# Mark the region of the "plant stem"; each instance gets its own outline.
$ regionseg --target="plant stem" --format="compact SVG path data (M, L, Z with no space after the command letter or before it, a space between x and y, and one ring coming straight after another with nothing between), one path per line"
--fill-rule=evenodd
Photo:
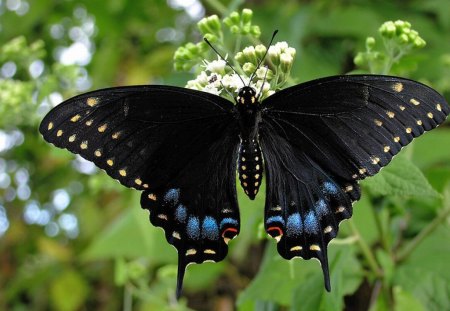
M205 0L206 5L211 7L214 10L220 15L222 16L222 17L227 15L228 11L228 8L221 3L220 1L216 0Z
M357 238L357 242L359 245L363 254L367 260L368 263L370 268L376 276L377 277L381 278L382 276L382 271L380 267L379 267L374 255L365 241L361 236L352 219L349 219L348 222L350 226L352 232Z
M441 213L436 216L431 223L429 223L426 227L422 229L420 233L414 238L401 250L396 258L396 261L399 262L403 261L419 246L422 241L434 231L435 231L440 224L450 215L450 205L444 208Z
M123 311L131 311L132 309L132 298L131 287L126 284L124 287L124 292L123 307Z

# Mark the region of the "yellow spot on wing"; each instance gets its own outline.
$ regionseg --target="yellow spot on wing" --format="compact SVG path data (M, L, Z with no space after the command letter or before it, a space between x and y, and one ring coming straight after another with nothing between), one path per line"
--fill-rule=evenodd
M401 111L404 111L405 110L405 106L401 105L399 107Z
M352 185L348 185L347 187L346 185L345 192L349 192L353 190L353 186Z
M377 119L374 120L374 121L377 126L382 126L383 123L381 123L383 122Z
M68 140L70 141L68 142L74 142L76 138L76 135L74 134L70 136Z
M101 150L99 149L97 149L94 153L95 156L100 157L102 156Z
M93 122L92 118L91 120L86 121L86 123L84 123L88 126L91 126Z
M58 137L62 136L63 132L62 130L58 130L56 136L57 134L57 138Z
M410 102L411 104L416 105L416 106L420 104L421 103L417 100L413 98L410 100Z
M442 108L440 104L436 104L436 108L438 111L442 111Z
M327 226L324 230L324 233L328 233L332 231L333 230L331 226Z
M401 92L403 89L403 84L399 82L395 83L394 84L392 87L393 90L397 92Z
M181 239L180 234L178 232L174 231L173 230L172 236L177 239Z
M92 98L88 98L87 101L87 105L91 107L95 107L93 106L97 105L98 101L98 99L94 98L90 97Z
M314 244L310 246L310 250L313 251L321 251L321 248L317 245Z
M366 173L366 169L365 168L361 168L360 170L359 168L359 173L361 174L365 174Z
M248 176L245 174L243 174L242 177L244 180L247 179Z
M216 252L214 250L210 249L205 249L203 252L206 254L216 254Z
M188 256L190 255L194 255L198 252L194 249L189 249L186 251L186 255Z
M430 112L428 113L427 114L428 118L432 119L433 118L433 114Z
M372 164L376 165L377 164L380 162L380 158L378 157L373 157L372 160Z
M156 195L152 193L148 195L148 198L153 201L156 201L157 199Z
M343 206L342 206L338 207L338 209L336 211L336 213L340 213L346 210L345 209Z
M126 170L125 169L121 169L120 171L119 169L119 174L124 177L127 175Z
M109 166L113 166L114 165L114 161L112 159L108 159L107 162L107 163Z
M103 132L107 129L107 124L106 123L102 125L103 126L98 127L98 131L102 133Z
M51 130L52 129L54 125L53 122L50 122L48 125L48 130Z
M384 148L384 152L386 152L386 153L390 151L390 146L385 146Z
M401 137L398 136L394 137L394 141L397 142L401 141L400 140L400 138Z
M418 120L416 121L417 125L421 125L420 126L424 123L420 120Z
M159 214L157 217L164 220L168 220L167 215L163 214Z
M73 116L70 120L71 122L75 122L79 120L81 117L78 113L77 115Z
M142 180L138 178L137 177L134 181L137 185L141 185L142 184Z
M409 127L407 128L406 129L406 133L411 133L412 131L413 130Z
M114 132L116 133L112 134L112 138L115 139L119 138L120 134L120 132Z
M395 113L391 111L387 111L386 114L387 114L389 118L394 118L395 117Z
M302 250L302 246L294 246L290 248L290 251L301 251Z
M80 144L80 148L83 149L87 149L88 147L88 141L84 141Z

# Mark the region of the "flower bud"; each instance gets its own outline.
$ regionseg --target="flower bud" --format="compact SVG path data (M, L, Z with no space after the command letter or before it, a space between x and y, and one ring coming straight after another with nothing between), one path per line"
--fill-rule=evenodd
M207 18L207 20L209 27L214 31L212 32L218 33L221 29L221 24L219 19L217 15L212 15Z
M261 34L261 30L260 30L259 26L252 26L250 30L250 32L254 37L259 38Z
M383 23L379 29L380 34L385 37L390 38L391 38L395 35L396 31L396 29L395 25L392 21L388 21L388 22Z
M280 67L281 71L285 73L289 73L292 67L293 62L293 58L290 54L284 53L283 52L280 56Z
M203 36L210 42L213 43L218 41L218 37L215 35L208 33Z
M250 46L245 48L244 47L243 53L247 61L251 62L255 64L257 64L258 60L257 59L255 50L254 46Z
M265 54L267 49L266 48L264 45L260 44L256 46L255 47L255 52L258 60L262 59L263 58Z
M279 61L279 57L281 53L281 50L276 46L270 46L268 51L268 55L270 60L274 65L278 66L280 62Z
M273 78L274 74L272 70L271 70L266 67L261 67L256 71L256 75L258 79L263 80L264 78L268 81L269 81Z
M245 57L243 53L242 52L238 52L235 56L236 57L234 57L237 62L242 66L245 62Z
M255 71L256 67L253 63L247 62L242 66L243 71L249 76Z
M240 17L238 12L234 11L228 17L224 18L223 22L229 27L233 26L234 25L238 25L240 22Z
M230 27L230 31L234 34L239 34L240 32L240 28L238 26L234 25Z
M426 41L419 37L418 37L414 40L413 45L414 43L414 47L418 48L422 48L426 45Z
M241 18L244 24L250 24L253 14L252 10L248 9L243 9L242 11Z
M375 42L375 38L371 37L368 37L366 40L365 46L366 44L366 49L369 51L373 49L375 45L376 41Z

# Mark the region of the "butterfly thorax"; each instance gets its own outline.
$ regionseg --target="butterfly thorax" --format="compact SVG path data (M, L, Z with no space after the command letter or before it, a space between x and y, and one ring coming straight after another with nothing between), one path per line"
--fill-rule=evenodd
M258 192L261 183L263 170L262 155L259 143L258 130L258 126L261 120L259 102L257 98L255 89L247 86L240 89L236 100L239 113L241 144L239 152L238 167L239 178L245 193L253 200Z

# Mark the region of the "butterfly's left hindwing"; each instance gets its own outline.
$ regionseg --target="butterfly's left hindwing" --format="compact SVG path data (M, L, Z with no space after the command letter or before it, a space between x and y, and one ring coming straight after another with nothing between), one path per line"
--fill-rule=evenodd
M168 242L176 247L179 253L178 296L180 292L185 266L190 263L200 263L206 260L219 261L227 255L227 243L239 233L239 213L237 204L235 183L236 160L239 141L238 127L232 103L215 95L182 88L162 86L136 86L115 88L96 91L72 98L54 108L42 121L40 131L46 140L61 148L65 148L93 162L125 186L144 190L141 197L141 206L150 211L150 219L153 224L164 229Z
M261 103L262 121L260 127L260 138L267 174L267 190L265 214L266 231L278 241L278 251L285 259L300 256L304 258L316 257L322 262L327 290L330 286L326 250L328 242L337 235L339 221L352 217L352 202L360 198L358 180L376 174L383 166L387 165L396 154L415 137L434 128L444 121L450 110L444 98L434 90L418 82L395 77L354 75L329 77L312 81L283 90L269 97Z

